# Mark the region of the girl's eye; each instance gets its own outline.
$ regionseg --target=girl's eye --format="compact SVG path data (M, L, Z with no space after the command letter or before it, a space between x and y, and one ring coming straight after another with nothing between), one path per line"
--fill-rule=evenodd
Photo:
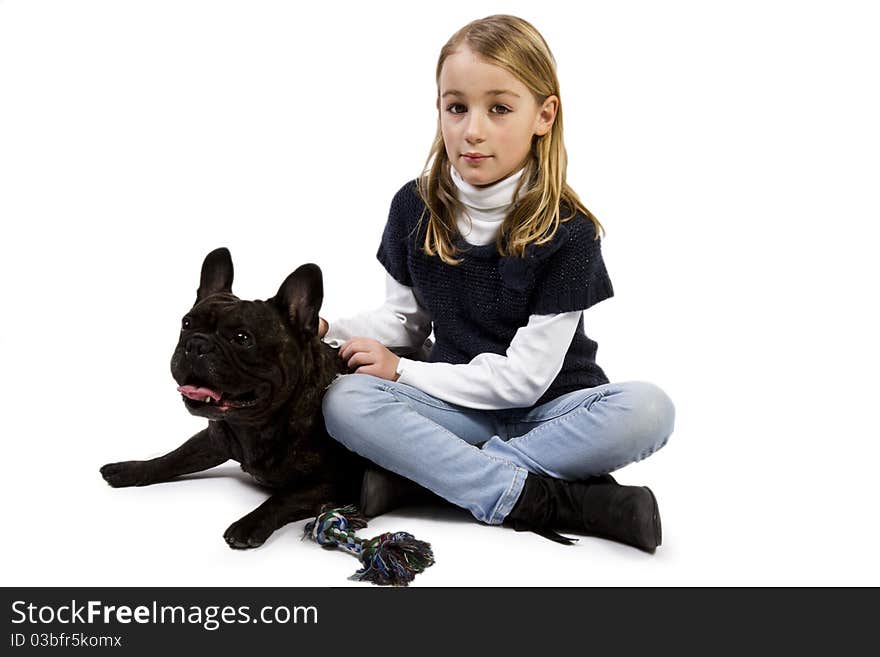
M503 105L498 104L493 106L492 109L493 113L500 114L506 114L511 112L510 108Z
M455 103L447 106L447 111L453 114L460 114L466 112L466 108L463 104Z

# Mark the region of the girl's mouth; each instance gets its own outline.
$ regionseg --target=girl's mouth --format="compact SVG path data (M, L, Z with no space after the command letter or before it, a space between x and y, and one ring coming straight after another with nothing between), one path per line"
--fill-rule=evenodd
M490 156L480 154L472 153L466 153L461 156L466 160L471 163L479 162L489 158Z

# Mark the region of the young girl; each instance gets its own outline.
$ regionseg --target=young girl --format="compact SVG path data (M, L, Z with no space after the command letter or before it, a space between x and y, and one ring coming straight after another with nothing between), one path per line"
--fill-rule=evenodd
M610 383L595 359L597 344L584 334L582 311L614 294L600 253L599 224L567 184L560 95L553 57L542 36L524 19L500 15L474 21L455 33L441 51L436 72L439 126L424 175L402 187L393 200L377 257L387 271L387 300L378 310L328 325L321 319L321 331L354 373L334 381L325 395L323 409L328 433L356 453L470 511L479 521L530 529L564 542L552 529L599 535L652 551L662 542L657 502L648 487L620 486L606 474L650 455L665 444L673 429L674 407L664 392L647 382ZM367 475L361 501L370 516L389 509L394 478L376 470ZM419 351L433 329L435 341L424 362L394 354Z

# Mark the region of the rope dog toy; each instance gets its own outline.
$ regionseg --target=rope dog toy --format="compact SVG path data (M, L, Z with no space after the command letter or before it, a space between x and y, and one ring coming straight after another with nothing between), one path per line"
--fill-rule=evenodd
M338 548L357 557L363 567L348 578L357 581L368 581L378 585L407 586L418 575L435 562L430 544L416 539L411 534L404 532L384 533L371 539L363 539L356 536L358 530L367 527L367 522L354 505L339 508L323 507L316 518L305 525L303 538L307 537L326 548Z

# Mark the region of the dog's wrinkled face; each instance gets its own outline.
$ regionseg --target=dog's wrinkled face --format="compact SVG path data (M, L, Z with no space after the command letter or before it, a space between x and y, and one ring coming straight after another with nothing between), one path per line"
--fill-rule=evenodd
M275 296L265 301L242 301L231 292L233 273L231 258L227 249L218 249L207 256L203 264L201 280L195 305L182 319L180 338L171 361L171 371L188 410L193 414L213 420L227 420L242 423L262 423L288 400L302 375L303 353L316 333L322 294L321 270L315 265L303 265L287 278Z
M172 359L172 373L190 413L214 419L223 419L231 413L261 415L285 390L292 378L287 370L296 358L286 358L297 346L278 311L269 303L257 301L241 301L232 294L214 294L199 303L183 318L180 339Z

